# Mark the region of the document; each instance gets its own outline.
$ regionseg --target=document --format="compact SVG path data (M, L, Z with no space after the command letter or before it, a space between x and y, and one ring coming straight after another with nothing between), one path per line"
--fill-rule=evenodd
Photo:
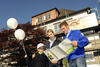
M71 41L70 40L66 38L66 39L62 41L59 45L55 46L50 49L48 49L44 51L45 55L49 58L50 62L52 59L56 59L59 60L66 57L68 55L76 49L78 47L75 47L71 45Z

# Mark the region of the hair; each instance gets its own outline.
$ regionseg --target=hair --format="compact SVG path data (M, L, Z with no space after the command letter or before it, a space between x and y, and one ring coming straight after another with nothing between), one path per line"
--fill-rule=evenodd
M52 32L53 33L55 32L51 29L49 29L48 28L47 33Z
M60 29L63 25L68 26L68 23L65 21L63 21L60 25Z

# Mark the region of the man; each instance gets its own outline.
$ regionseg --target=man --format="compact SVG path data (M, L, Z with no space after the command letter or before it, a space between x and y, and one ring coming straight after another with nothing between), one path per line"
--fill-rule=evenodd
M48 42L46 44L46 48L48 49L53 47L57 45L62 41L58 40L58 38L56 38L52 29L50 29L47 31L47 35L49 38ZM52 62L53 63L49 62L49 67L62 67L62 61L60 61L62 60L58 61L58 64L57 62L54 58L52 61Z
M65 21L61 23L60 26L60 27L62 31L65 35L65 38L64 39L68 38L71 42L71 44L73 47L77 47L72 53L67 56L68 61L69 63L69 67L87 67L86 64L85 55L84 46L88 45L89 41L86 37L82 35L82 33L78 30L70 30L69 26L66 21ZM67 46L67 45L66 44L66 46Z

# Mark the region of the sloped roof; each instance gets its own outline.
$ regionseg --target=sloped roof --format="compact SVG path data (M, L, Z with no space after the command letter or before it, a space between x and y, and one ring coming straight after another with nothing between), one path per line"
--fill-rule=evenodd
M41 13L34 16L32 16L32 18L36 16L38 16L42 14L50 11L56 9L54 10L58 11L59 16L63 16L70 13L75 12L73 10L65 9L63 8L59 10L57 8L53 8L51 9Z
M40 15L50 11L55 10L59 12L57 8L52 8L52 9L45 11L41 13L34 16L32 16L32 18Z
M76 11L72 10L62 8L62 9L59 10L59 14L60 12L59 17L66 15L70 13L71 13Z

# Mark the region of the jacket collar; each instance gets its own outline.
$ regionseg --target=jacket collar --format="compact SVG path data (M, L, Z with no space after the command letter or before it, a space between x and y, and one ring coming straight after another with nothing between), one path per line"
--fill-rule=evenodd
M65 36L68 38L72 30L69 30L68 34Z
M56 39L56 37L55 37L53 43ZM50 40L49 38L49 42L53 42Z

